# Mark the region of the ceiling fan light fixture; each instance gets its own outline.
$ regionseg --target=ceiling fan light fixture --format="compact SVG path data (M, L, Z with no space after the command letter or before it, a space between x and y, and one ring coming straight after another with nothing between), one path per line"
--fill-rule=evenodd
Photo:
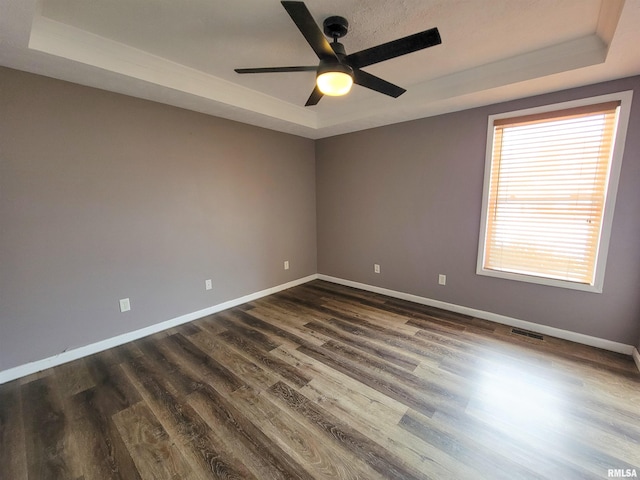
M371 90L396 98L403 94L407 90L367 72L362 68L443 43L436 27L347 55L343 44L338 41L348 33L349 22L343 17L331 16L324 19L322 31L303 1L284 1L280 2L320 61L318 66L300 66L278 67L246 68L234 69L238 74L253 73L301 72L316 71L316 84L304 107L317 105L323 96L341 96L347 94L354 83ZM333 39L330 44L327 38Z
M351 68L342 64L335 64L329 67L319 69L316 82L319 90L325 95L332 96L339 96L346 95L350 91L353 84L353 72Z

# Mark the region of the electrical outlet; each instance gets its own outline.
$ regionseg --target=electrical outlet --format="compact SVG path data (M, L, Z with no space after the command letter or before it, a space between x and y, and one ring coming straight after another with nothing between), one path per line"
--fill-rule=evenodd
M374 273L380 274L379 273L381 272L380 267L380 265L378 264L374 264Z
M446 275L442 274L439 274L438 281L439 285L446 285Z
M128 298L124 298L126 299L120 299L119 301L120 307L120 311L123 312L129 311L131 310L130 299Z
M284 261L284 270L289 270L289 261Z
M211 290L212 288L212 281L211 279L207 279L205 282L205 289L207 290Z

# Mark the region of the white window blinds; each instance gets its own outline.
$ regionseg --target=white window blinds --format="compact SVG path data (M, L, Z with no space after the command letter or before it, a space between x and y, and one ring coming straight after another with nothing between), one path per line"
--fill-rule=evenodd
M494 120L493 147L486 221L483 262L483 269L535 276L593 285L617 120L620 102L609 102L540 114Z

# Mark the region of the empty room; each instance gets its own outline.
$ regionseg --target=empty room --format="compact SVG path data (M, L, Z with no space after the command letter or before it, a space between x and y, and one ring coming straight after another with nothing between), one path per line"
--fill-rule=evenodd
M304 0L192 0L0 0L0 479L94 479L577 479L637 478L640 473L640 26L640 0Z

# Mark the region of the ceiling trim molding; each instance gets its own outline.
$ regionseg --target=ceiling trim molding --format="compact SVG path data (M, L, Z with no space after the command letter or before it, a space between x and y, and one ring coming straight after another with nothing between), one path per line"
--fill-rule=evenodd
M605 0L607 1L602 1L596 29L596 33L608 47L610 46L617 28L618 24L625 2L625 0Z
M442 113L436 110L438 101L484 91L503 86L603 63L606 59L607 47L598 35L593 34L578 39L487 64L411 86L403 97L402 102L409 106L398 113L404 117L412 111L419 112L421 116ZM366 118L389 118L389 113L383 104L372 108L353 108L340 114L334 113L329 122L324 122L320 119L319 128L326 128Z
M88 65L207 99L313 129L317 128L317 113L245 87L240 86L219 78L123 44L48 18L38 14L33 20L29 42L30 49L57 56Z

